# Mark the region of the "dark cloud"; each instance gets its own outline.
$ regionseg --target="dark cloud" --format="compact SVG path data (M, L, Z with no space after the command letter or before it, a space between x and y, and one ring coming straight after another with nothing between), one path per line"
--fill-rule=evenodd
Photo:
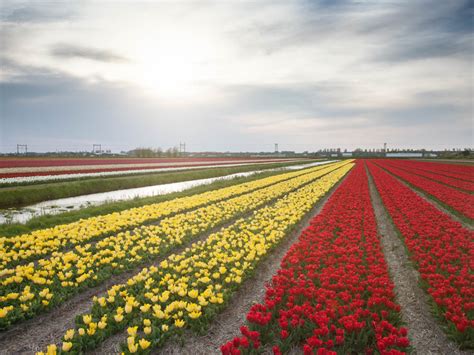
M357 33L364 36L373 36L376 40L377 46L372 56L372 60L392 63L433 58L456 57L468 60L472 59L473 43L473 27L474 6L472 1L456 0L441 3L433 0L428 0L408 3L403 5L392 5L384 12L378 16L371 18L356 29Z
M126 58L115 53L104 49L100 49L66 44L56 44L51 50L51 54L56 57L69 59L74 58L80 58L93 60L97 61L108 62L123 62L128 60Z
M413 37L407 36L396 41L392 41L390 45L381 47L375 56L375 60L386 62L403 62L413 60L420 60L433 58L454 57L469 59L473 54L472 39L464 39L456 36L454 37L438 33L426 33Z
M65 6L47 6L41 7L32 5L34 6L22 7L11 7L5 6L0 13L0 20L5 22L14 23L36 23L53 22L66 20L70 20L76 16L76 12L69 5Z
M389 2L353 1L344 0L336 1L302 1L299 7L299 22L282 19L257 21L230 34L247 48L269 54L283 51L293 47L308 46L317 46L324 42L336 44L342 38L356 38L364 42L374 44L372 53L368 53L368 60L391 63L450 56L461 57L469 60L473 53L474 11L474 2L469 0L454 0L441 3L435 0Z

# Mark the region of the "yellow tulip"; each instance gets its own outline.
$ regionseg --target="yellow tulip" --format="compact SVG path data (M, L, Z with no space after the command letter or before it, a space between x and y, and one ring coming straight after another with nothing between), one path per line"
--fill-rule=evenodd
M57 353L57 346L54 344L52 344L47 346L47 350L46 355L56 355Z
M185 324L185 321L181 319L177 319L174 321L174 325L178 328L182 328Z
M136 327L129 327L127 330L127 332L130 336L135 337L137 333L138 327L139 326L134 326Z
M138 349L138 346L134 343L130 343L128 344L128 348L130 352L131 353L136 353Z
M90 322L91 324L92 318L92 316L90 315L84 315L83 317L83 321L87 326Z
M188 296L192 298L197 298L199 294L198 290L192 289L194 290L192 290L188 292Z
M75 333L75 329L70 329L66 331L64 338L64 340L71 340L73 337Z
M145 339L140 339L139 342L140 347L144 350L148 348L150 346L151 342L150 342Z
M71 349L73 345L72 342L63 342L62 347L62 351L67 352Z
M197 319L198 318L202 315L202 312L194 312L196 311L189 313L189 317L193 319Z

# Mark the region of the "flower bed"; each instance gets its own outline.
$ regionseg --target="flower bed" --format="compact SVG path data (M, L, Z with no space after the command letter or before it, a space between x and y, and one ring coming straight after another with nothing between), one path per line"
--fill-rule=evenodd
M463 190L470 193L474 192L474 182L468 181L461 179L447 176L440 174L438 169L427 170L423 165L413 162L399 161L395 161L386 161L389 165L403 170L409 173L421 176L457 189ZM473 171L474 174L474 168Z
M465 347L474 348L474 276L473 272L474 250L474 232L468 230L429 203L371 162L369 168L384 204L410 253L420 273L424 287L433 300L433 309L436 315L445 322L448 335Z
M68 330L63 338L62 351L81 352L96 346L110 335L128 327L128 342L122 346L125 353L147 352L151 348L161 345L170 336L182 333L184 328L190 327L196 330L202 330L210 320L229 300L232 294L251 273L268 252L279 243L326 192L351 169L352 164L347 164L339 169L283 197L272 205L256 210L251 218L242 219L212 235L204 242L196 243L182 253L170 256L157 267L146 269L130 279L124 284L112 286L105 297L96 298L90 313L76 319L76 329Z
M399 354L410 349L406 329L399 327L399 307L394 300L393 285L390 279L377 234L375 217L370 197L367 177L363 163L358 161L356 166L326 204L322 212L312 220L310 226L301 235L298 242L292 246L282 261L280 269L267 288L264 301L253 306L247 314L248 326L241 326L241 335L221 347L222 354L256 353L271 348L275 354L288 353L293 347L300 347L305 354L337 354L364 353Z
M442 175L459 179L467 181L474 182L474 165L449 164L445 164L437 162L433 162L409 161L405 160L405 163L409 166L414 165L418 168L422 169Z
M273 184L310 173L320 171L325 173L337 168L343 163L336 163L273 176L246 183L228 187L160 203L152 204L115 213L84 219L71 223L52 227L13 237L0 237L0 270L50 253L69 247L75 246L93 239L135 227L149 221L155 220L188 210L211 203L223 200L260 189Z
M464 192L458 190L439 183L427 178L410 173L398 168L392 167L388 160L376 160L376 164L405 181L411 185L429 194L445 205L464 216L470 219L474 219L474 195Z
M50 258L41 259L35 264L20 265L10 269L4 269L1 273L0 306L7 310L5 315L0 318L0 327L4 328L15 322L34 315L39 312L61 303L72 295L87 287L94 286L109 278L112 274L121 272L167 252L171 249L233 218L257 208L298 188L332 171L335 167L317 170L261 189L256 191L212 204L185 213L181 213L163 220L157 225L144 226L104 238L96 243L91 243L76 246L73 250L61 252L55 251Z

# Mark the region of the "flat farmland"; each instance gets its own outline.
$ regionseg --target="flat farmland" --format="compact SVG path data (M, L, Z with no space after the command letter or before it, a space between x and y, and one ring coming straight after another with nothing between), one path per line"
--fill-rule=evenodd
M474 241L472 204L474 173L473 166L386 159L349 159L291 171L278 171L271 175L170 199L0 238L0 347L4 353L75 354L221 353L226 354L294 353L315 354L393 354L416 353L466 354L474 351Z
M212 158L114 158L110 159L102 158L92 158L84 159L80 158L68 159L58 158L54 159L40 158L24 158L20 159L14 158L0 158L0 183L29 182L68 179L82 177L107 176L112 175L130 174L157 171L164 169L167 171L193 167L211 167L274 163L291 161L291 159Z

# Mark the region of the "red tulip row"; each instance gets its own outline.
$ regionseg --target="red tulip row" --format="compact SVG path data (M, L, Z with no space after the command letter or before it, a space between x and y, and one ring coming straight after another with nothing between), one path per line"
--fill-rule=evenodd
M392 167L389 160L376 160L375 163L415 187L431 195L444 204L461 214L471 219L474 219L474 195L449 187L424 177L413 174L398 168Z
M248 353L271 347L275 354L285 353L296 346L301 346L305 354L368 353L399 354L410 349L406 329L399 327L399 307L394 300L393 285L389 277L377 234L375 217L369 194L368 180L363 162L359 161L356 166L326 204L322 212L312 220L311 224L301 235L298 242L292 246L282 261L281 268L267 288L264 302L251 307L247 315L248 326L241 327L241 335L221 347L222 354L233 354Z
M439 173L436 169L428 170L421 165L417 162L397 161L392 160L388 163L394 167L399 168L413 174L428 178L428 179L436 181L454 188L461 189L467 192L474 192L474 182L459 179L459 178L450 177Z
M369 163L369 169L385 206L402 237L413 260L417 266L427 292L432 296L434 310L438 316L445 321L448 334L463 346L474 348L474 232L468 230L419 196L373 163Z
M468 181L474 182L474 166L454 164L447 164L430 162L410 161L405 161L408 165L415 164L423 169L427 170L448 176Z
M418 168L435 173L446 176L471 182L474 182L474 166L449 164L435 163L427 162L411 161L405 160L406 165L411 166L416 166Z

